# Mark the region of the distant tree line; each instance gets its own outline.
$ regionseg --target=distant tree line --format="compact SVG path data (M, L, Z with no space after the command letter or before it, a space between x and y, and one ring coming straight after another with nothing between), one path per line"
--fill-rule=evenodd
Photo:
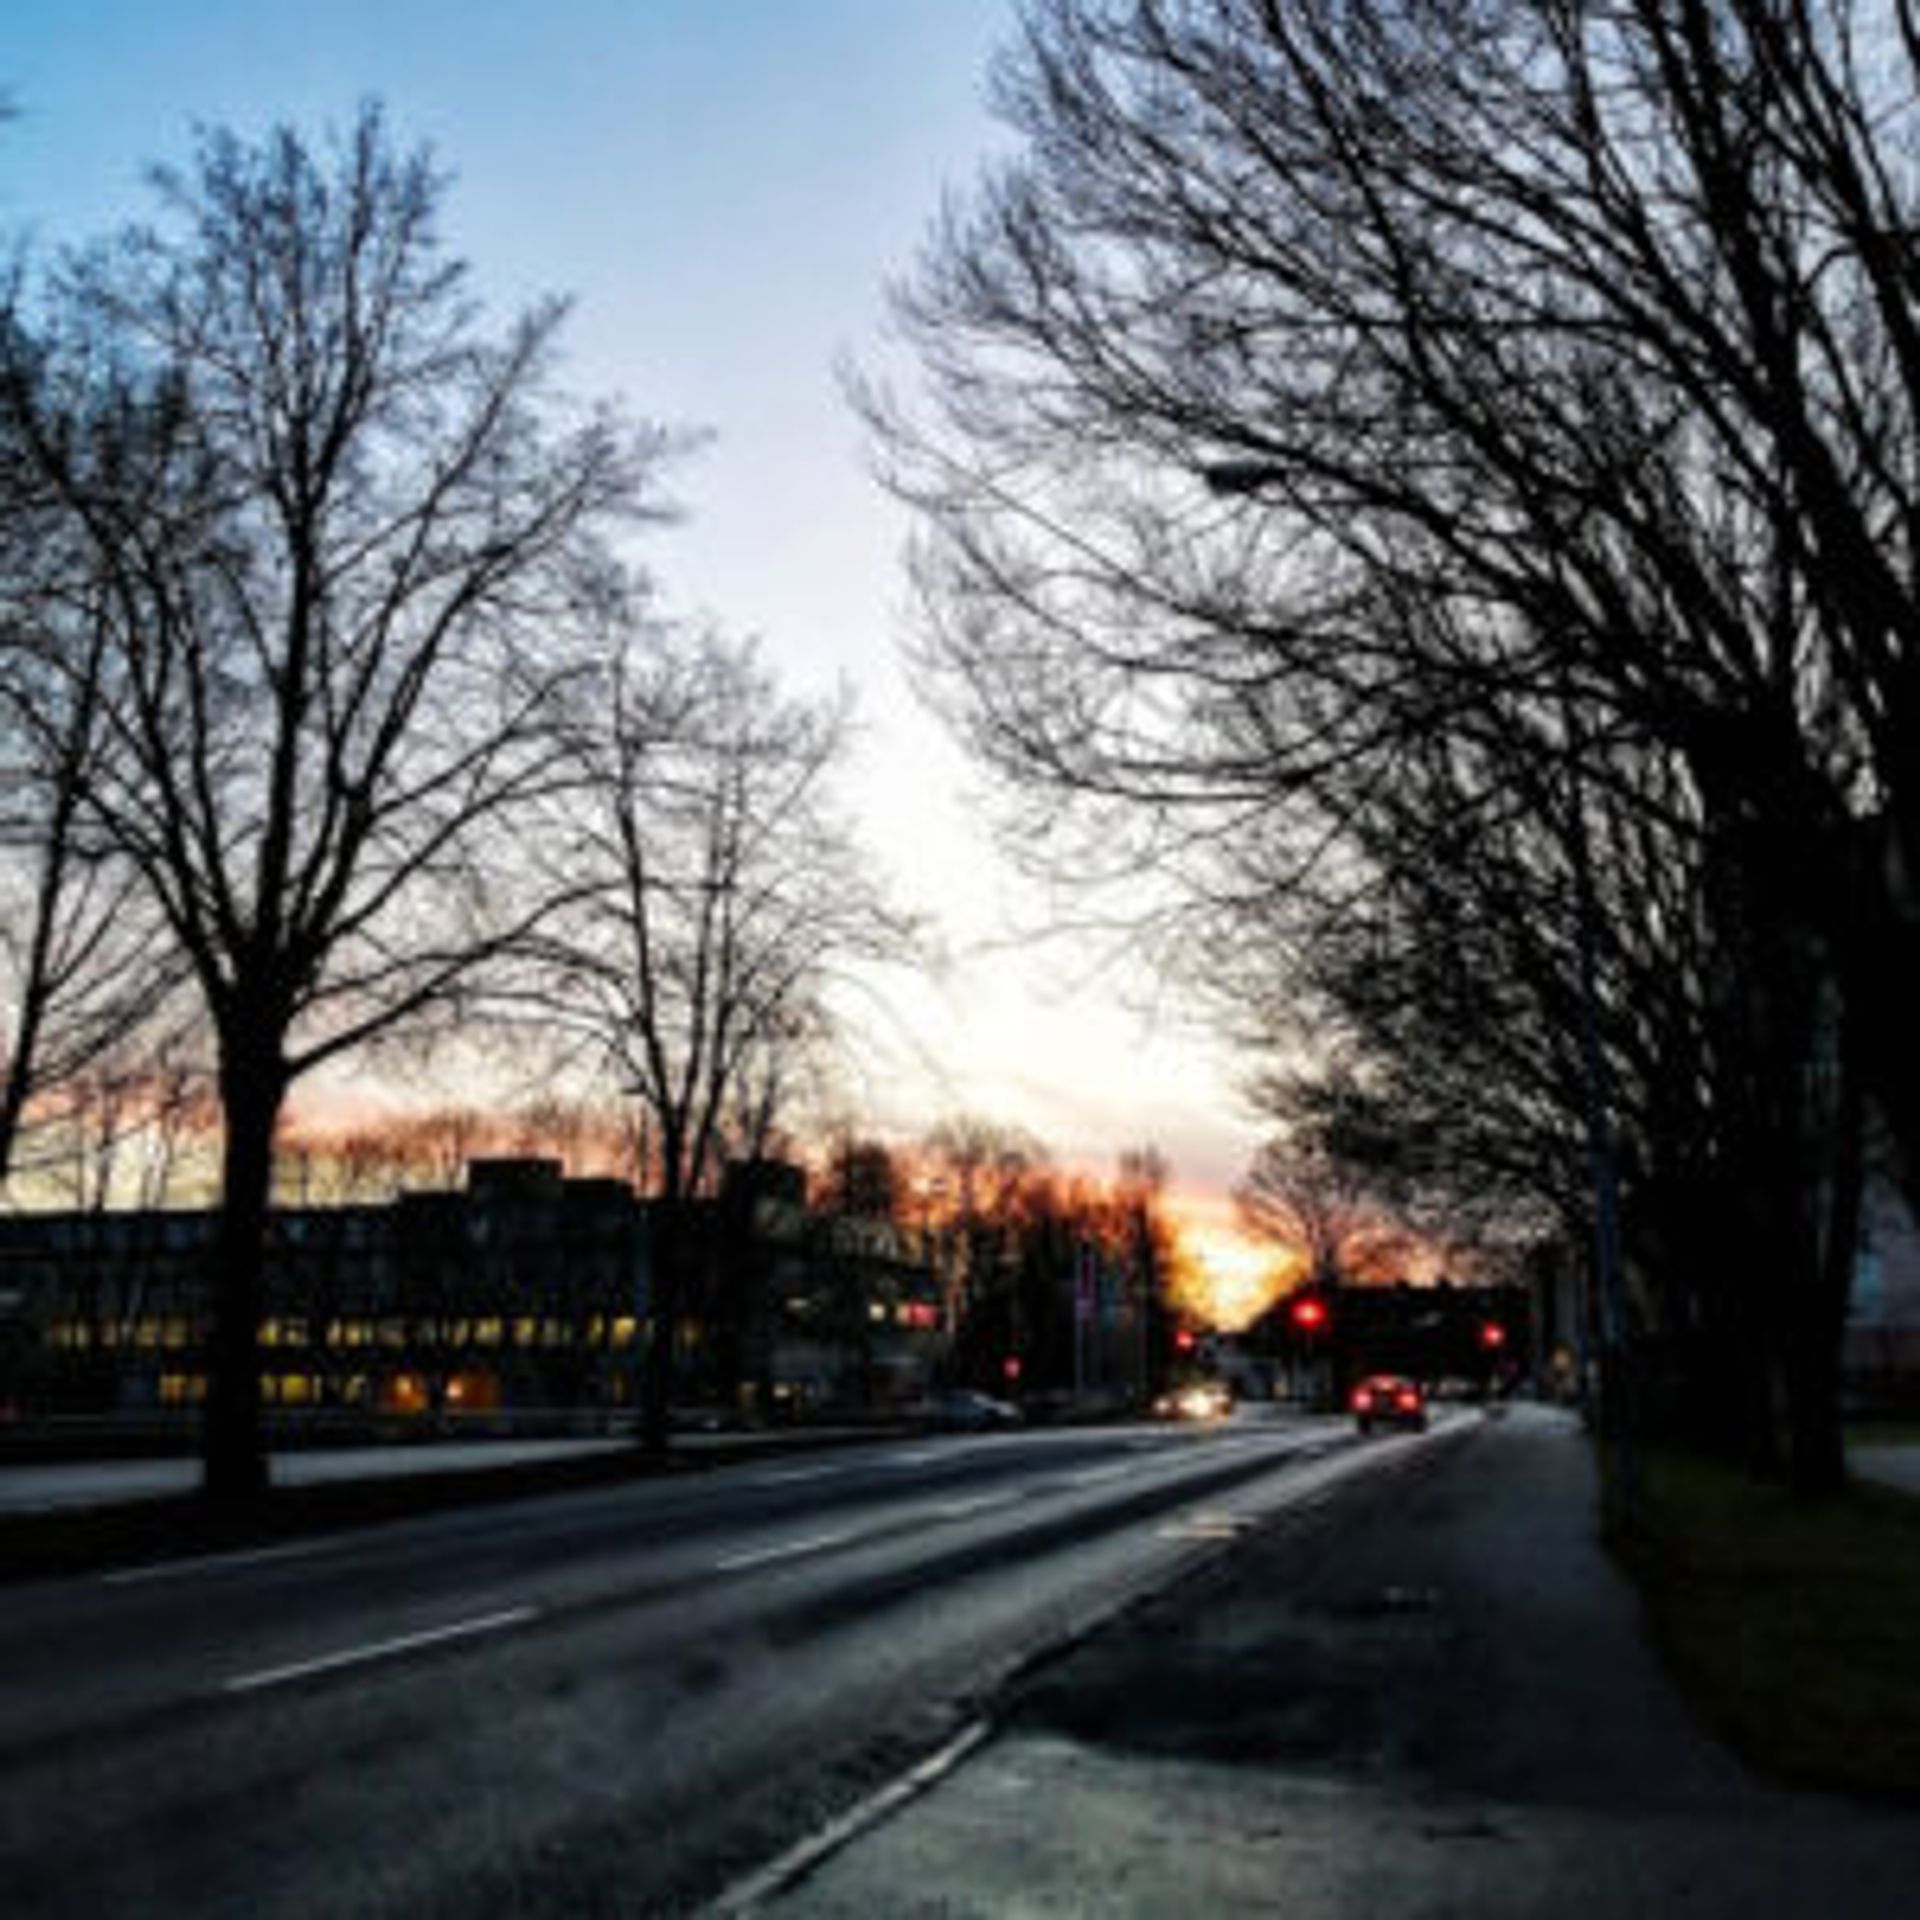
M980 752L1030 805L1027 842L1055 873L1123 882L1146 866L1180 881L1179 964L1209 971L1230 1024L1266 1058L1260 1089L1275 1120L1435 1211L1536 1223L1592 1245L1610 1357L1652 1356L1757 1467L1816 1491L1840 1479L1837 1351L1870 1161L1920 1201L1920 1030L1904 1007L1920 965L1920 472L1920 210L1911 159L1920 125L1920 20L1903 0L1491 0L1475 6L1360 0L1029 0L994 83L1016 150L947 214L899 303L928 395L911 408L866 391L896 490L917 508L925 670Z
M1101 1392L1120 1402L1164 1381L1173 1357L1172 1331L1197 1288L1166 1199L1169 1168L1152 1147L1126 1152L1110 1181L1060 1170L1043 1144L1018 1130L974 1117L944 1122L918 1141L892 1146L847 1132L828 1146L814 1175L814 1199L824 1216L885 1221L912 1237L940 1280L950 1345L943 1362L946 1383L1029 1399Z

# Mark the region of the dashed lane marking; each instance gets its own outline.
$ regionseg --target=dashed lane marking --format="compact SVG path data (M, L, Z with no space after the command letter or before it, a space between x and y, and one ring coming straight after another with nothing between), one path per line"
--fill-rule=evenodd
M843 1531L806 1537L724 1557L714 1563L714 1571L726 1573L742 1571L821 1552L852 1542L861 1536L855 1531Z
M99 1576L101 1584L111 1586L133 1585L184 1577L205 1572L215 1573L339 1551L341 1542L336 1539L322 1539L176 1559L121 1569Z
M258 1691L344 1668L386 1660L448 1642L501 1632L538 1618L539 1607L521 1606L339 1651L236 1676L223 1683L222 1691L235 1694Z

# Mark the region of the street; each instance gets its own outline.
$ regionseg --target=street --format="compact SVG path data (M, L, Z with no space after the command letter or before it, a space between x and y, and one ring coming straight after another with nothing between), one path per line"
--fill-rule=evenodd
M1599 1544L1592 1446L1574 1417L1522 1404L1346 1483L1337 1498L1286 1510L1198 1577L1169 1587L1060 1658L1024 1675L995 1701L991 1733L915 1800L828 1857L747 1883L732 1912L766 1911L787 1920L1000 1920L1007 1914L1153 1920L1171 1914L1327 1920L1377 1912L1430 1920L1905 1920L1914 1913L1920 1834L1911 1810L1758 1780L1700 1726L1652 1652L1635 1593Z
M1215 1428L1130 1427L889 1441L669 1480L539 1499L9 1591L0 1600L0 1874L10 1914L227 1914L684 1912L736 1881L947 1740L1018 1667L1227 1544L1266 1514L1380 1470L1475 1417L1446 1415L1433 1436L1358 1444L1342 1424L1243 1415Z

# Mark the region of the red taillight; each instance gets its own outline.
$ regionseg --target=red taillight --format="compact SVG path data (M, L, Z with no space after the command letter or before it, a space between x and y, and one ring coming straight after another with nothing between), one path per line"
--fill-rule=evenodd
M1419 1403L1418 1395L1411 1391L1404 1391L1397 1396L1397 1405L1401 1410L1410 1411L1417 1410Z
M1368 1389L1362 1388L1355 1391L1352 1398L1352 1405L1357 1410L1364 1410L1371 1407L1374 1398Z

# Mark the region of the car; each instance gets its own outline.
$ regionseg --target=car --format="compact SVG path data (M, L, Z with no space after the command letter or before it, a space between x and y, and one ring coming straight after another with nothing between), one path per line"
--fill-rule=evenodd
M1381 1374L1365 1377L1353 1387L1349 1402L1360 1432L1366 1435L1381 1425L1405 1430L1424 1431L1427 1425L1426 1398L1417 1382L1402 1376Z
M973 1389L953 1389L934 1395L925 1410L928 1423L937 1428L952 1431L983 1431L1020 1425L1022 1417L1019 1409L1010 1403Z
M1201 1421L1224 1417L1231 1409L1231 1394L1221 1382L1206 1381L1190 1383L1164 1391L1153 1403L1153 1412L1157 1418Z

